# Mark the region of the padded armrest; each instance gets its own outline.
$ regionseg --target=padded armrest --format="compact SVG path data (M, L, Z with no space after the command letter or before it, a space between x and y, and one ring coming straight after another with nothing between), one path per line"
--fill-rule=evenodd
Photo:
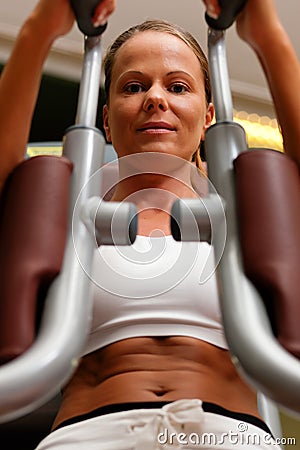
M38 156L29 159L18 165L8 178L1 197L0 226L0 364L7 362L23 353L33 342L37 328L37 311L39 307L38 302L42 301L50 284L59 272L61 268L65 246L67 227L70 178L72 171L72 163L64 157L48 156Z
M282 346L296 357L300 358L300 210L300 181L299 170L295 162L286 155L277 151L266 149L245 151L234 161L241 244L244 259L245 273L261 294L269 313L274 332Z

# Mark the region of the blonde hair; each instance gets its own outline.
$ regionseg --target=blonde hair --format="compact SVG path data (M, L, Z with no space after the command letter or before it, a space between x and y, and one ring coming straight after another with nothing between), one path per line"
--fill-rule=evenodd
M153 31L168 33L182 40L187 46L191 48L198 60L203 73L205 90L205 95L207 107L212 100L212 94L210 81L208 61L202 49L194 37L190 33L179 26L163 20L148 20L132 27L120 34L109 48L104 59L105 83L106 102L109 104L110 87L111 85L112 73L118 50L131 38L140 32ZM192 161L196 162L196 165L200 171L205 174L206 172L200 155L201 147L203 150L203 140L193 156Z

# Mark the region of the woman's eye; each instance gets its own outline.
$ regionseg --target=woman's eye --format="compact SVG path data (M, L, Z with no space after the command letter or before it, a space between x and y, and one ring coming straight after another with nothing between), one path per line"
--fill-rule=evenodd
M137 83L132 83L125 86L125 92L132 94L138 93L142 92L143 88L143 86Z
M170 91L176 94L182 94L188 91L188 87L185 85L180 83L176 83L170 87Z

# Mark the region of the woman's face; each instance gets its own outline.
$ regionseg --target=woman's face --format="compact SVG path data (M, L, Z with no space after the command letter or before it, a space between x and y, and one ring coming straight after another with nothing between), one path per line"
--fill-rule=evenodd
M167 33L151 31L139 33L130 39L119 49L112 73L110 92L109 106L104 106L104 123L107 139L111 141L119 157L134 153L151 152L160 152L177 156L190 161L213 117L213 106L206 104L203 76L199 61L193 51L180 39Z

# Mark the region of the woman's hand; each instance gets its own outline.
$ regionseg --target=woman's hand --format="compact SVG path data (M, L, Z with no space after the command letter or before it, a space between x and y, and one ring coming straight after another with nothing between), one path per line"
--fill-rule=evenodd
M53 41L57 38L66 34L70 31L74 23L75 17L69 0L40 0L37 4L32 13L31 17L35 19L35 23L39 25L40 31L48 36L49 40ZM105 23L110 15L115 10L115 0L101 0L95 10L93 21L95 27Z
M114 12L115 8L115 0L102 0L98 5L96 8L93 19L93 23L95 27L97 27L106 23L110 15Z
M275 7L274 0L248 0L242 11L237 18L236 23L238 36L256 50L262 44L263 44L266 33L273 33L280 24ZM219 15L221 11L218 0L202 0L205 5L207 10L207 14L216 19Z
M204 3L206 7L206 11L208 15L214 19L217 19L221 11L221 9L219 5L218 0L203 0L203 4Z

